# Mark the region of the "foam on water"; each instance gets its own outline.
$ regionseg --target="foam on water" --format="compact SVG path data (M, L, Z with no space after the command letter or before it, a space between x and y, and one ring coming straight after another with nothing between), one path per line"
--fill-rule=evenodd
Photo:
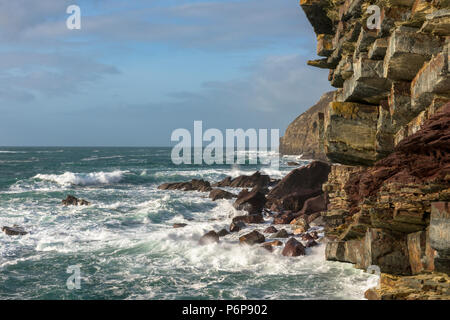
M83 186L101 184L107 184L116 183L122 180L124 175L130 171L123 171L117 170L112 172L103 172L81 173L66 172L62 174L58 175L52 174L38 174L33 178L43 180L52 181L62 185L79 185Z

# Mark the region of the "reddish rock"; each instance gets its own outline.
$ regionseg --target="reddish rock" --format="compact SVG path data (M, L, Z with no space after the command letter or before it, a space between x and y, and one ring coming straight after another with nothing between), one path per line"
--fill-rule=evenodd
M254 214L252 215L238 216L233 218L232 221L233 223L242 222L249 224L255 224L264 223L264 219L263 219L262 215L256 214Z
M275 186L267 195L268 204L274 204L286 210L298 211L302 209L306 200L319 195L322 194L322 184L327 181L330 170L330 166L328 163L320 161L314 161L308 165L294 170L292 171Z
M323 194L306 200L300 213L303 214L309 215L314 213L318 213L327 210L328 200L327 201L327 196L324 192Z
M264 235L263 235L257 231L253 231L249 233L240 237L239 239L240 243L249 244L247 245L252 245L265 242L265 238Z
M295 215L291 212L286 212L288 213L283 213L279 214L274 217L273 224L289 224L294 218L295 220Z
M231 199L237 196L232 193L228 192L224 190L218 189L214 189L210 192L209 197L213 201L215 201L221 199Z
M298 241L294 238L290 238L287 242L282 252L282 255L292 257L296 256L305 255L305 247Z
M238 210L244 210L251 214L260 214L262 211L266 202L266 199L264 194L258 191L249 192L248 190L244 189L239 194L237 199L233 205L234 208Z
M199 244L204 245L212 243L218 243L219 241L219 235L214 231L210 231L201 237L199 241Z

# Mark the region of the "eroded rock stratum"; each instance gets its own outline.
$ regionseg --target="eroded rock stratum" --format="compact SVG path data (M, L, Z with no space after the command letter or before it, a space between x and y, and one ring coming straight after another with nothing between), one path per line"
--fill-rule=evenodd
M328 209L322 213L330 241L327 245L326 259L352 263L363 270L376 265L383 274L380 289L372 289L365 296L371 299L450 299L450 203L450 0L385 0L381 1L351 0L301 0L300 3L317 36L317 53L322 59L307 61L310 66L329 69L329 80L336 89L330 102L320 110L323 126L316 145L334 163L323 189L329 197ZM372 14L366 10L371 4L380 7L380 29L368 29L367 20ZM293 141L285 143L287 132L281 143L282 150L302 143ZM299 117L291 127L301 127ZM291 133L290 140L295 140L295 135Z

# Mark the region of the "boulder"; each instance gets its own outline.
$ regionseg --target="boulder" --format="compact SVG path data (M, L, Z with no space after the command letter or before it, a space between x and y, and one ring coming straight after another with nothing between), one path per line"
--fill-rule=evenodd
M213 201L215 201L221 199L231 199L237 196L234 194L221 189L214 189L210 192L209 197Z
M301 211L299 212L302 214L308 215L319 212L327 210L328 201L327 196L324 192L323 194L306 200Z
M219 238L220 237L223 237L231 233L229 232L225 229L221 229L218 233Z
M278 230L273 226L271 226L267 228L262 232L267 233L276 233Z
M248 245L252 245L265 242L265 238L264 235L263 235L257 231L253 231L249 233L240 237L239 239L240 243L246 244Z
M262 192L258 191L249 192L248 190L244 189L239 193L238 197L233 206L236 210L244 210L251 214L261 214L266 202L266 197Z
M83 199L79 199L71 195L68 195L66 199L62 200L62 204L66 206L73 205L88 205L91 204L87 201Z
M259 214L251 214L253 215L238 216L233 218L232 221L233 223L241 222L249 224L255 224L264 223L264 218Z
M225 187L248 188L253 188L257 186L264 187L268 186L270 183L270 177L267 175L263 175L258 171L253 174L248 176L249 175L242 175L237 177L233 179L231 177L227 177L221 181L213 186L220 187Z
M29 234L24 229L15 225L13 227L3 226L1 230L7 235L11 236L24 235Z
M201 245L206 245L212 243L218 243L219 241L219 235L214 231L210 231L204 235L200 238L199 243Z
M305 255L305 247L298 241L294 238L290 238L286 243L285 247L283 248L282 255L285 256L293 257L303 255Z
M288 232L284 229L282 229L270 236L270 238L288 238L290 236Z
M284 213L280 213L275 215L274 217L273 224L289 224L295 217L295 215L291 212L286 212Z
M308 240L306 244L306 246L307 248L316 246L319 244L314 240Z
M237 222L232 222L229 229L231 233L232 232L238 232L246 227L246 224L244 222L240 221L235 221Z
M308 165L294 170L292 171L277 184L267 195L267 199L270 204L274 204L286 210L298 211L302 209L305 201L310 198L322 194L322 184L327 181L328 175L331 169L328 163L320 161L314 161Z
M296 162L290 161L286 164L289 166L299 166L300 164Z

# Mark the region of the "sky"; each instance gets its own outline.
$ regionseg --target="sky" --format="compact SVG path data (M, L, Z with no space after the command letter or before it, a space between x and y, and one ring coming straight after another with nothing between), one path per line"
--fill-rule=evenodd
M313 30L296 0L38 0L0 0L0 146L170 146L171 132L182 127L192 131L194 120L202 120L204 128L233 129L279 129L282 136L288 124L317 101L324 92L332 90L327 81L327 71L307 66L305 61L316 58L316 42ZM70 15L66 12L68 5L78 5L81 10L81 30L68 30L66 22Z

